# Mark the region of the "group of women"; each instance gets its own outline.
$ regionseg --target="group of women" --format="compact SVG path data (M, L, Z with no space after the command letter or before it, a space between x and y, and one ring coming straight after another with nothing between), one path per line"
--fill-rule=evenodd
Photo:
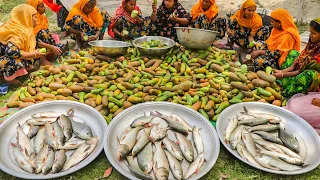
M175 27L183 26L218 31L217 39L222 38L227 34L229 39L228 43L232 48L234 43L244 49L251 51L252 63L257 66L271 66L275 69L274 73L282 85L285 97L290 97L296 93L314 91L319 87L320 79L320 18L313 20L310 24L310 39L307 46L300 55L300 37L292 17L286 9L276 9L271 14L271 20L272 28L263 25L261 16L256 13L257 4L252 0L248 0L243 3L241 9L233 15L227 23L226 19L218 16L219 10L214 0L200 0L192 9L190 14L177 0L163 0L160 6L153 4L151 16L143 17L140 9L136 4L136 0L123 0L113 18L106 12L98 9L96 0L80 0L66 13L66 8L58 6L59 12L64 11L61 15L66 15L64 22L59 24L77 43L77 48L82 48L87 41L102 40L106 31L112 37L119 40L128 40L147 35L157 35L167 37L178 42ZM48 21L44 14L45 9L43 0L27 0L26 4L19 5L11 10L11 20L0 27L0 77L12 83L17 83L16 78L27 74L35 62L47 63L68 50L68 44L57 44L48 27ZM46 54L41 53L36 49L45 48L50 52ZM255 43L251 47L251 42Z

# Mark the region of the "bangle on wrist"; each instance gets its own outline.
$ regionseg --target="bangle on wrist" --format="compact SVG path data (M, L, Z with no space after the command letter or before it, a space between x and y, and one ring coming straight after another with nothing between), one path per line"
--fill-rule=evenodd
M281 78L283 78L283 74L284 75L282 71L281 73Z

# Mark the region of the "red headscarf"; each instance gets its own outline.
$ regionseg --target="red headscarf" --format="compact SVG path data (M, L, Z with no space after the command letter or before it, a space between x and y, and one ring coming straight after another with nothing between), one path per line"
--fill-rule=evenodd
M136 24L136 20L130 16L132 15L130 14L128 14L125 10L125 4L126 4L125 0L122 0L122 1L121 5L117 8L116 13L117 14L113 17L112 17L110 25L108 28L108 34L113 38L115 38L114 31L113 33L113 29L115 26L117 21L120 17L125 16L127 19L128 20L132 23ZM139 7L137 6L135 6L134 10L136 10L140 13L141 11Z
M53 11L57 13L58 12L59 12L62 7L62 6L59 5L54 3L53 0L43 0L46 5Z

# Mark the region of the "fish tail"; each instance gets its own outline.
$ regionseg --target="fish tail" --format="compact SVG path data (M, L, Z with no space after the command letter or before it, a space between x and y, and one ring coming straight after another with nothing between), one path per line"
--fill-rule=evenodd
M67 115L72 116L73 118L74 114L74 109L72 108L67 111Z
M249 114L247 113L249 112L245 106L244 107L243 105L245 114Z

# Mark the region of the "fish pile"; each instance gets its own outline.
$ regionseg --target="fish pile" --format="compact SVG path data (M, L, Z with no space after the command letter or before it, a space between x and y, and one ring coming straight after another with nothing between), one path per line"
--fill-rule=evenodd
M134 119L132 123L125 130L119 139L117 155L118 160L127 160L129 169L138 177L144 179L152 179L153 175L154 175L156 179L168 179L170 171L171 170L173 176L177 179L189 179L193 174L198 173L204 162L204 147L202 138L200 134L200 129L195 126L191 127L181 116L175 114L167 115L161 113L157 111L151 112L149 116L145 114L138 118ZM165 121L166 127L160 127L159 123L155 123L155 118ZM189 167L187 170L183 170L182 165L183 160L189 163ZM176 141L169 138L168 133L170 130L175 136ZM188 139L189 132L192 136L192 140ZM134 160L135 156L137 160L137 164ZM141 136L138 138L139 131ZM194 149L193 144L194 144L196 151Z
M19 166L24 170L30 173L42 174L55 173L68 170L72 167L78 165L83 160L90 155L95 148L98 141L98 137L93 135L91 128L87 124L74 121L73 119L75 110L71 109L65 113L61 113L50 111L33 114L23 125L18 124L17 129L16 143L11 142L14 157ZM68 159L67 155L67 151L74 150ZM72 137L74 133L75 137Z
M244 111L239 114L234 118L230 120L226 129L226 134L225 141L234 150L236 149L240 156L247 161L257 166L280 171L295 171L303 168L304 162L303 158L299 155L300 151L300 145L297 139L292 135L287 132L284 128L280 128L281 118L273 114L257 113L249 111L244 106Z

